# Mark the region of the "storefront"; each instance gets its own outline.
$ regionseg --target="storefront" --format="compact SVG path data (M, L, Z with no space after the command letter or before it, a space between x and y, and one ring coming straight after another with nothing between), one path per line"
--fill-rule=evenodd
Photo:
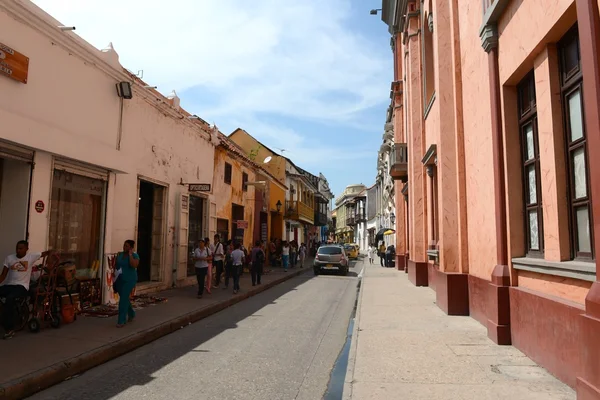
M27 239L28 235L28 218L32 165L34 151L4 142L0 142L0 225L2 229L0 233L0 256L3 260L7 255L14 253L16 241Z
M208 236L208 228L207 224L208 218L208 209L207 200L205 197L194 195L189 195L189 224L188 245L187 274L188 277L195 276L196 272L195 267L195 263L193 259L193 253L199 242Z
M82 303L98 303L102 292L102 276L107 186L108 176L108 171L90 166L56 158L54 162L52 176L49 215L48 249L60 252L62 261L72 261L76 268L76 277L83 287L88 287L90 298L83 296Z

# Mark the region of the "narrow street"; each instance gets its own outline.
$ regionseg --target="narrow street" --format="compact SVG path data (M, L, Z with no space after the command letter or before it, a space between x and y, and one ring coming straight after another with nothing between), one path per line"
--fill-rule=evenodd
M31 399L169 399L321 399L327 389L331 371L344 344L357 293L357 268L352 268L348 276L314 276L310 270L303 274L188 327L36 395Z

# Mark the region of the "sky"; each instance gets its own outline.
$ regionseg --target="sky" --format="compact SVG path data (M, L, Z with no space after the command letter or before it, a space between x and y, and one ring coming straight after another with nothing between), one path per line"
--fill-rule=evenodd
M76 26L76 33L100 50L112 42L122 65L135 73L143 69L143 80L166 96L174 89L181 100L181 107L215 125L227 135L240 126L273 150L281 151L298 165L316 175L324 173L336 197L349 184L362 183L369 186L375 182L377 152L381 143L392 78L392 56L387 28L380 17L368 14L371 9L381 7L381 0L104 0L33 0L36 4L66 26Z

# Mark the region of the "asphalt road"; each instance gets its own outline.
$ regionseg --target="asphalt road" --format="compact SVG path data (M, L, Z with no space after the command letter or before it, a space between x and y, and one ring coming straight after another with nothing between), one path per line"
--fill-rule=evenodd
M317 400L322 398L327 389L331 371L344 344L349 321L357 294L357 268L352 268L349 276L313 276L312 271L292 279L221 312L171 334L137 350L35 395L30 399L95 399L172 399L258 399L262 400L289 399Z

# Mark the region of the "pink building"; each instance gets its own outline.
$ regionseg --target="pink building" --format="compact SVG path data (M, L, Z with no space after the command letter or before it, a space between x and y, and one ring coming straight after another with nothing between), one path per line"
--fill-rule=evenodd
M436 293L438 306L449 315L470 315L487 327L489 337L498 344L512 344L577 391L579 399L600 399L600 272L596 262L600 244L600 18L597 0L489 0L465 2L454 0L382 0L382 19L389 27L394 58L394 75L388 121L394 123L394 143L390 172L396 180L397 265L403 265L414 285L431 287Z
M32 249L50 248L62 251L63 258L75 260L78 276L104 288L104 301L112 300L107 284L106 255L120 250L125 239L134 239L143 262L140 268L138 293L194 283L188 267L188 253L197 239L213 235L216 230L215 205L212 193L214 149L218 140L206 123L182 110L175 93L166 98L123 68L112 46L100 52L72 32L59 29L60 23L28 1L0 2L0 182L0 258L12 252L17 241L28 237ZM124 92L115 89L120 83Z

